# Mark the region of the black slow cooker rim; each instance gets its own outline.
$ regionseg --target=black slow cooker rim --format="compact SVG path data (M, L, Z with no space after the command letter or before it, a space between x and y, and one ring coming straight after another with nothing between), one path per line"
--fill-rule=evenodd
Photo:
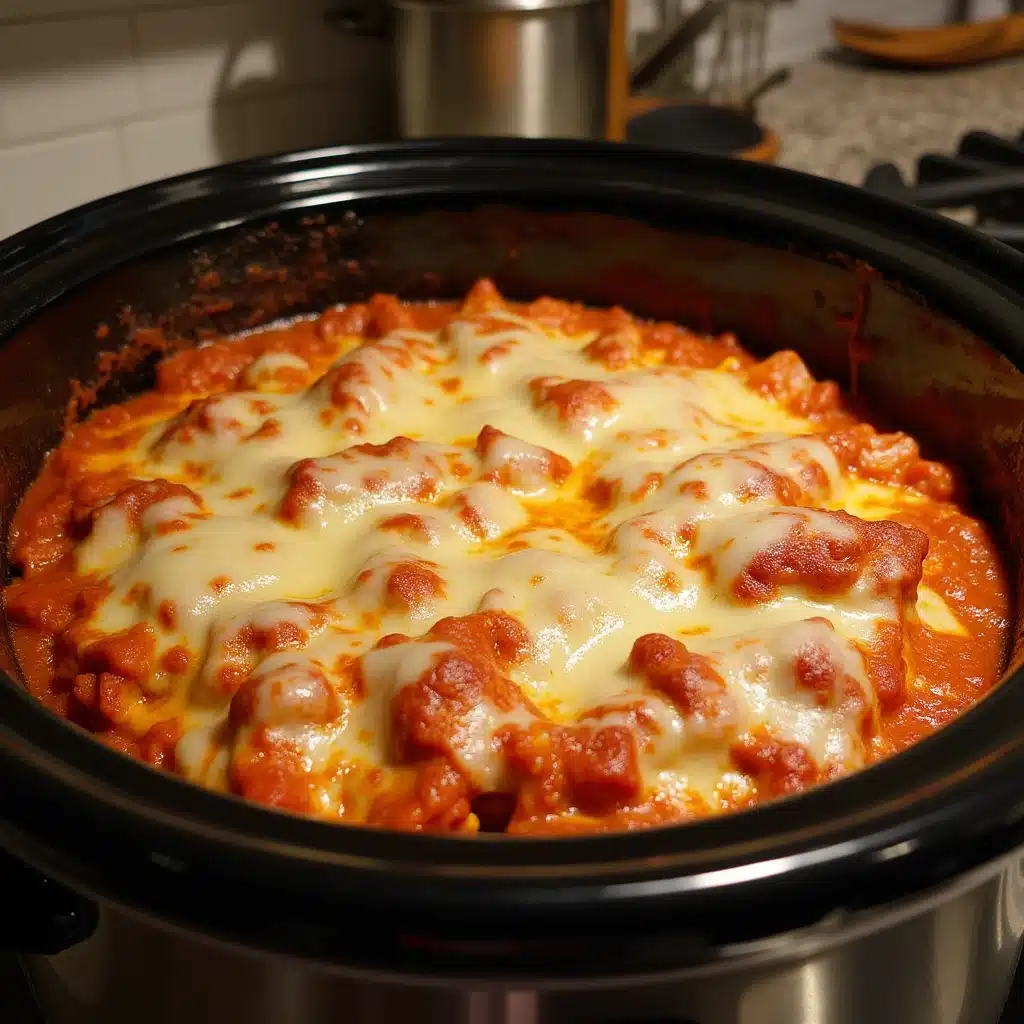
M1024 758L1024 738L1013 727L1024 709L1024 680L1018 672L964 717L899 757L805 795L747 813L679 827L582 839L461 840L354 829L284 815L205 791L113 753L47 712L9 679L0 684L0 760L7 782L0 797L0 842L74 884L185 921L221 917L255 886L266 905L301 906L303 916L327 928L340 908L365 907L394 928L438 934L561 934L600 920L647 930L668 919L722 943L776 933L783 904L791 925L812 923L835 910L875 906L933 887L1007 851L1024 839L1024 792L1017 781ZM674 203L787 226L789 237L864 260L924 294L1024 370L1020 294L1024 257L957 224L846 186L775 167L596 142L487 139L353 146L247 161L144 186L54 218L0 243L0 338L9 337L31 316L78 285L124 262L237 224L266 220L285 209L367 199L465 195L511 204L571 196L578 206L603 197L609 206L672 210Z

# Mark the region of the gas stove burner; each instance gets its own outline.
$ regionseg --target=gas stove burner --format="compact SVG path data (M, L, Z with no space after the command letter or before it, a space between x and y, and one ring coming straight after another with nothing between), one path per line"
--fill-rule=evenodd
M963 135L954 156L929 152L918 159L916 184L908 184L897 167L889 162L870 169L864 180L864 187L878 194L902 200L924 208L941 211L964 210L970 215L969 223L991 237L1024 251L1024 132L1016 139L1009 139L984 131L973 131Z

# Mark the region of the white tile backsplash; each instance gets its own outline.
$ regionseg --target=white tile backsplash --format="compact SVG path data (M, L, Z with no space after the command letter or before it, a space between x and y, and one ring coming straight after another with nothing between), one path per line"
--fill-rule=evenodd
M356 139L369 137L383 116L379 96L364 95L357 82L307 88L298 92L250 104L246 106L244 127L247 149L255 155L268 155L298 148L334 145L347 138Z
M140 106L130 27L127 17L98 17L0 26L0 117L7 140L18 141L72 132L125 119L138 113Z
M390 64L387 44L343 35L323 23L326 0L0 0L0 237L99 195L213 164L289 149L371 140L389 135Z
M220 107L209 105L197 109L178 112L157 118L132 122L122 127L121 134L126 179L130 185L136 185L194 170L250 154L245 148L243 111L236 106Z
M261 86L282 87L289 84L282 36L276 36L268 7L261 3L233 3L208 7L139 12L133 18L138 46L138 63L143 101L147 110L155 112L208 105L217 102L226 94L241 89L248 91Z
M64 209L92 200L127 187L117 134L111 129L64 137L47 141L0 149L0 238Z
M118 189L219 162L290 149L386 137L390 130L390 55L387 43L342 35L324 24L323 11L332 0L0 0L0 237L77 204ZM928 23L946 15L949 0L796 0L777 9L770 32L769 63L798 61L829 43L828 19L835 14L905 23ZM631 0L634 27L654 27L661 0ZM1005 12L1004 0L974 0L974 17L993 16ZM698 0L677 0L692 7Z
M345 33L336 30L324 31L317 23L318 19L305 19L298 24L294 39L297 57L296 78L305 84L315 84L338 81L360 81L367 77L379 80L390 59L390 47L387 42Z
M190 6L195 7L220 2L224 0L0 0L0 21L37 19L44 20L54 15L79 15L145 8L178 7ZM283 7L287 5L293 0L279 0Z

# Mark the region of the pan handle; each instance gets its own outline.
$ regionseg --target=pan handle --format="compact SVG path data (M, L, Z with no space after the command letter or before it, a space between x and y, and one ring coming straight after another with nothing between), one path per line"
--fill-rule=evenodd
M389 6L381 0L342 0L337 5L333 5L324 12L324 20L333 28L354 35L376 37L386 37L391 34L392 20Z
M23 955L54 955L82 942L93 934L98 922L98 907L93 901L48 878L5 851L0 850L0 953Z
M753 113L758 100L768 92L788 82L791 76L791 70L787 67L782 67L772 72L762 79L745 95L740 104L741 109Z

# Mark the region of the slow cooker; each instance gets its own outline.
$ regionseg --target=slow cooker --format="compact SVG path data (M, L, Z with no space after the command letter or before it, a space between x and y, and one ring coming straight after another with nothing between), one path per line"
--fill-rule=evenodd
M113 753L37 705L17 684L18 670L7 642L0 646L0 833L4 944L21 953L43 1013L52 1024L308 1024L416 1021L467 1024L992 1024L1003 1006L1024 936L1024 678L1018 641L1004 683L953 724L896 758L796 798L696 824L590 838L465 840L354 829L281 814L202 790ZM967 471L976 502L1001 540L1019 592L1024 509L1024 257L959 225L885 199L779 168L591 142L471 140L338 148L258 160L172 179L91 204L17 235L0 246L0 507L4 524L59 433L74 381L98 381L100 402L118 398L153 379L143 328L155 326L184 343L388 290L409 298L454 297L485 275L511 298L549 294L737 334L756 351L793 347L817 373L850 384L851 352L858 352L857 387L877 409ZM97 355L136 338L135 359L111 378L97 377Z

